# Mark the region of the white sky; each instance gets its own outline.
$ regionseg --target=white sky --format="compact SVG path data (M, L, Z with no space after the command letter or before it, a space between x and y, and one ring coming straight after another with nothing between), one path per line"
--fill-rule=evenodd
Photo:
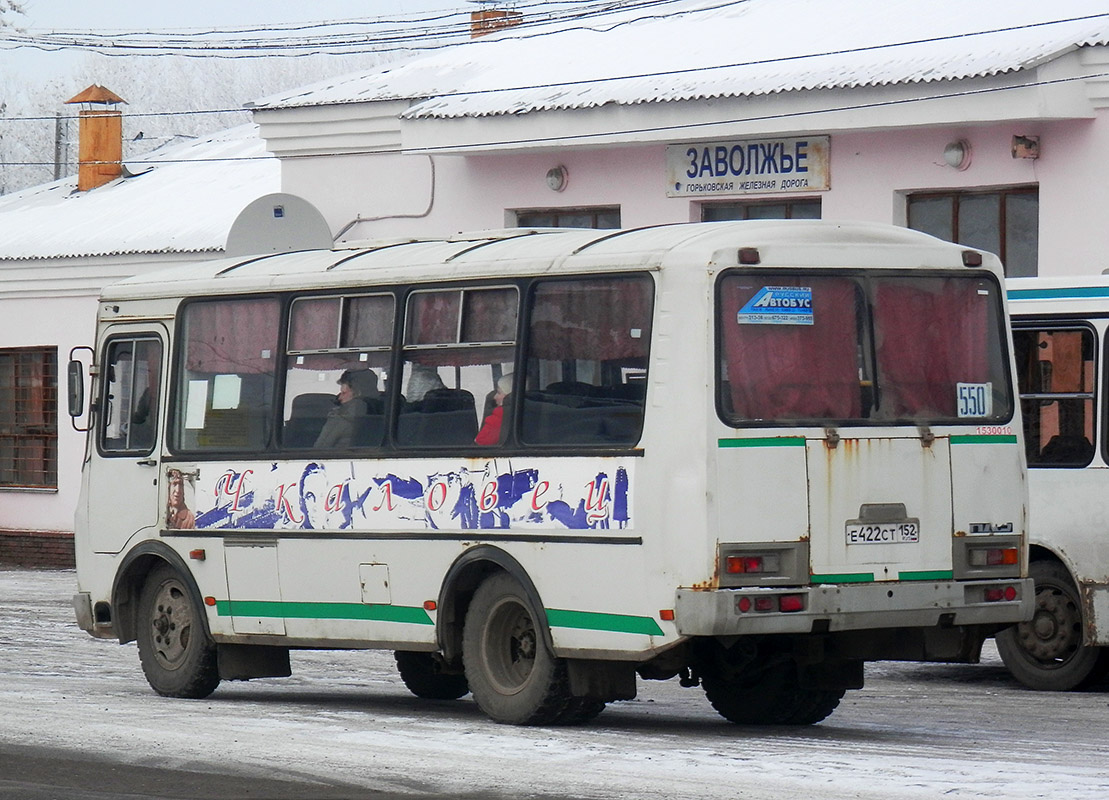
M159 0L111 0L107 2L84 0L22 0L26 15L11 17L15 24L30 33L54 31L93 31L100 30L157 31L173 29L327 21L398 16L410 17L432 11L469 11L476 7L466 0L264 0L192 0L170 3ZM85 58L85 53L72 51L48 52L25 48L14 50L0 48L0 68L9 73L48 77L63 75Z

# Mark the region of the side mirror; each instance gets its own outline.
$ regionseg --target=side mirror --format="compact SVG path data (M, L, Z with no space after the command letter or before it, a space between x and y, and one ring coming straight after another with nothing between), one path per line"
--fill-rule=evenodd
M68 399L68 411L70 416L75 418L84 415L84 375L85 367L83 363L75 359L69 361L67 371Z
M82 427L78 420L86 414L85 401L85 375L92 367L94 352L89 346L78 346L71 349L70 354L70 360L67 367L67 380L68 410L74 430L85 433L89 427ZM88 353L88 364L78 359L76 355L80 350Z

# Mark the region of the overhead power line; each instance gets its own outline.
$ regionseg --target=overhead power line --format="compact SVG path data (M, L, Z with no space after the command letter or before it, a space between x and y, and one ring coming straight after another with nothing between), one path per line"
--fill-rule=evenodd
M456 10L417 15L227 28L171 29L156 31L114 30L34 32L11 29L0 29L0 49L32 48L47 51L74 50L113 56L169 56L239 58L264 57L294 57L433 49L455 44L471 36L470 12ZM512 29L517 32L554 24L589 23L632 12L673 5L683 0L547 0L528 4L516 3L511 10L521 15Z
M376 150L316 153L292 157L298 160L340 156L367 155L427 154L466 150L479 146L483 148L502 146L543 145L551 146L567 142L575 142L648 133L659 134L671 133L677 135L694 132L707 128L746 123L796 119L811 116L898 106L966 97L977 97L1024 89L1068 84L1083 81L1109 79L1109 71L1101 73L1025 82L1011 85L939 92L924 96L857 103L850 103L815 109L802 109L762 115L738 116L730 119L627 128L597 132L584 132L477 142L461 142L454 145ZM124 160L134 164L164 164L236 161L257 161L275 158L271 155L222 158L165 159L142 157ZM52 166L54 162L6 162L13 165L28 166Z

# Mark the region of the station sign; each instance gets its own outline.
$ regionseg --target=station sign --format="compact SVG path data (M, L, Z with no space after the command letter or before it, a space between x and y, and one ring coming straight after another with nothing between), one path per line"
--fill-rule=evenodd
M762 139L669 145L666 149L667 179L667 197L712 197L751 194L825 191L830 188L830 136L811 136L794 138Z

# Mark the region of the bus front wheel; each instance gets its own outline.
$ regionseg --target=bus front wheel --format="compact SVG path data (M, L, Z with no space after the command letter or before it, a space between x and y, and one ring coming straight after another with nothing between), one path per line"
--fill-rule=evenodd
M1082 645L1084 623L1079 592L1067 569L1058 561L1042 560L1030 563L1029 572L1035 583L1035 611L1032 619L1001 631L995 638L999 653L1005 665L1014 677L1029 688L1048 691L1065 691L1083 687L1095 682L1104 675L1109 664L1109 650L1103 647Z
M169 697L198 699L209 696L220 683L215 645L205 630L202 611L194 600L187 581L172 567L163 564L151 571L143 585L139 600L137 638L140 663L150 685L158 694Z
M565 662L554 657L545 642L540 614L518 582L506 573L497 573L483 581L475 592L466 615L463 634L463 658L465 675L475 700L484 713L497 722L524 725L571 724L583 721L596 713L585 714L583 704L570 696L568 672Z

